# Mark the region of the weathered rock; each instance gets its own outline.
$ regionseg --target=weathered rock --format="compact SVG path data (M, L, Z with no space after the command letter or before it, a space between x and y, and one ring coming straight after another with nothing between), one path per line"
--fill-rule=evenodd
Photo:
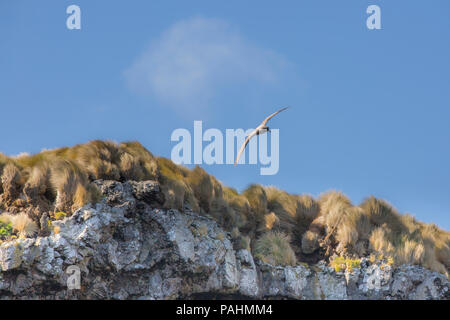
M157 203L162 205L164 202L164 194L161 192L159 184L157 181L149 181L141 182L129 181L128 183L131 185L133 194L136 199L142 201L146 202L148 204L153 204Z
M450 299L450 293L448 284L448 280L444 275L415 266L404 265L398 268L395 273L392 288L392 294L397 297L403 299L416 299L420 300L441 299Z
M239 292L241 295L253 298L258 298L261 294L260 287L258 281L258 272L255 265L253 257L249 251L244 249L242 249L237 252L238 269L240 274L239 283Z
M229 236L212 218L198 215L188 209L182 212L157 208L160 190L156 182L121 182L99 180L95 182L105 196L98 205L81 208L71 216L52 224L60 232L32 239L18 239L0 244L0 294L3 299L165 299L231 296L238 296L246 298L327 299L449 299L449 281L445 276L417 266L405 266L395 269L385 264L370 264L366 259L362 260L360 269L337 273L322 261L313 266L301 264L294 267L273 266L254 259L249 251L242 249L235 252ZM67 286L76 282L72 270L79 270L80 280L80 289Z

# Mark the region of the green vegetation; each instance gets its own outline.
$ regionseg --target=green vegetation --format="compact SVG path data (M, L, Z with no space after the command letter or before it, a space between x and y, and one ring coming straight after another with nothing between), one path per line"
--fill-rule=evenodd
M294 266L297 264L296 256L290 244L290 240L289 236L281 232L276 232L270 231L263 234L256 242L254 250L255 257L260 259L262 261L273 265Z
M117 143L99 140L75 146L43 151L39 154L10 157L0 154L0 210L6 211L13 216L21 215L21 219L6 221L0 227L7 235L10 228L22 236L36 235L41 215L48 212L50 219L62 219L88 203L95 203L101 199L101 193L92 181L99 179L110 179L119 181L134 180L158 180L165 197L164 207L185 210L188 206L195 212L213 217L225 231L230 232L235 247L252 249L256 257L274 264L293 264L306 258L310 261L320 257L330 258L335 255L344 258L370 256L377 257L381 255L388 257L385 263L397 265L406 263L422 265L432 270L448 274L450 266L450 234L434 225L420 222L410 215L400 213L386 201L370 196L360 204L354 204L341 192L329 191L316 198L309 195L290 194L272 186L251 185L241 193L232 188L225 186L198 166L192 170L175 164L169 159L154 156L137 142ZM342 269L343 264L348 268L347 259L342 264L339 260L331 263ZM205 234L202 227L198 234ZM25 219L23 212L29 213Z
M60 212L56 212L54 215L55 220L62 220L67 217L67 214L65 212L59 211Z
M7 239L13 235L13 232L12 223L4 223L0 222L0 240L4 240Z
M359 269L360 267L360 259L351 259L343 257L335 257L330 263L330 265L334 268L336 272L342 272L346 271L353 272L353 269Z

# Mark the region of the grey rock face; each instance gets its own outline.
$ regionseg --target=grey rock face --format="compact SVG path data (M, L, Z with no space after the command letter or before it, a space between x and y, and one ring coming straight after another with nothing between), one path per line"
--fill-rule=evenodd
M33 239L17 239L0 245L0 295L2 299L164 299L233 296L252 298L321 299L450 299L449 282L445 276L417 266L402 266L394 270L388 265L361 263L362 267L346 273L337 273L322 262L313 266L300 264L294 267L272 266L255 260L248 250L235 251L229 235L212 219L197 214L188 209L182 212L157 208L163 200L158 183L154 181L136 182L95 181L105 197L99 204L82 208L66 219L53 222L53 226L59 227L59 233ZM77 269L80 281L77 287Z

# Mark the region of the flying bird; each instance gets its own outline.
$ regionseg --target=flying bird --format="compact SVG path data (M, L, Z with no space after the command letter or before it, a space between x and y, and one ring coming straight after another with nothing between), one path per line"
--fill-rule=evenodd
M254 131L252 131L247 137L245 141L242 145L235 161L234 165L236 165L238 161L246 147L252 137L268 132L270 132L270 128L267 126L267 122L273 117L279 113L289 108L285 107L268 116Z

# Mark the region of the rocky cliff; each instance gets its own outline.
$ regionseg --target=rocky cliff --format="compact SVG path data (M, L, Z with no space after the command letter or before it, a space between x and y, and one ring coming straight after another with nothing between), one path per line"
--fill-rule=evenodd
M53 222L53 231L49 236L34 238L21 238L3 243L0 247L0 296L4 299L135 299L226 298L325 299L450 299L449 282L447 277L419 266L405 265L395 268L381 260L373 263L363 257L360 267L351 271L337 272L323 261L313 265L302 264L287 267L273 266L255 259L249 251L244 249L234 250L230 235L208 216L200 216L188 208L183 211L160 209L164 196L156 181L132 182L102 181L98 179L97 184L104 196L103 200L94 206L85 206L63 220ZM79 289L68 286L72 282L74 269L80 272L80 284Z

